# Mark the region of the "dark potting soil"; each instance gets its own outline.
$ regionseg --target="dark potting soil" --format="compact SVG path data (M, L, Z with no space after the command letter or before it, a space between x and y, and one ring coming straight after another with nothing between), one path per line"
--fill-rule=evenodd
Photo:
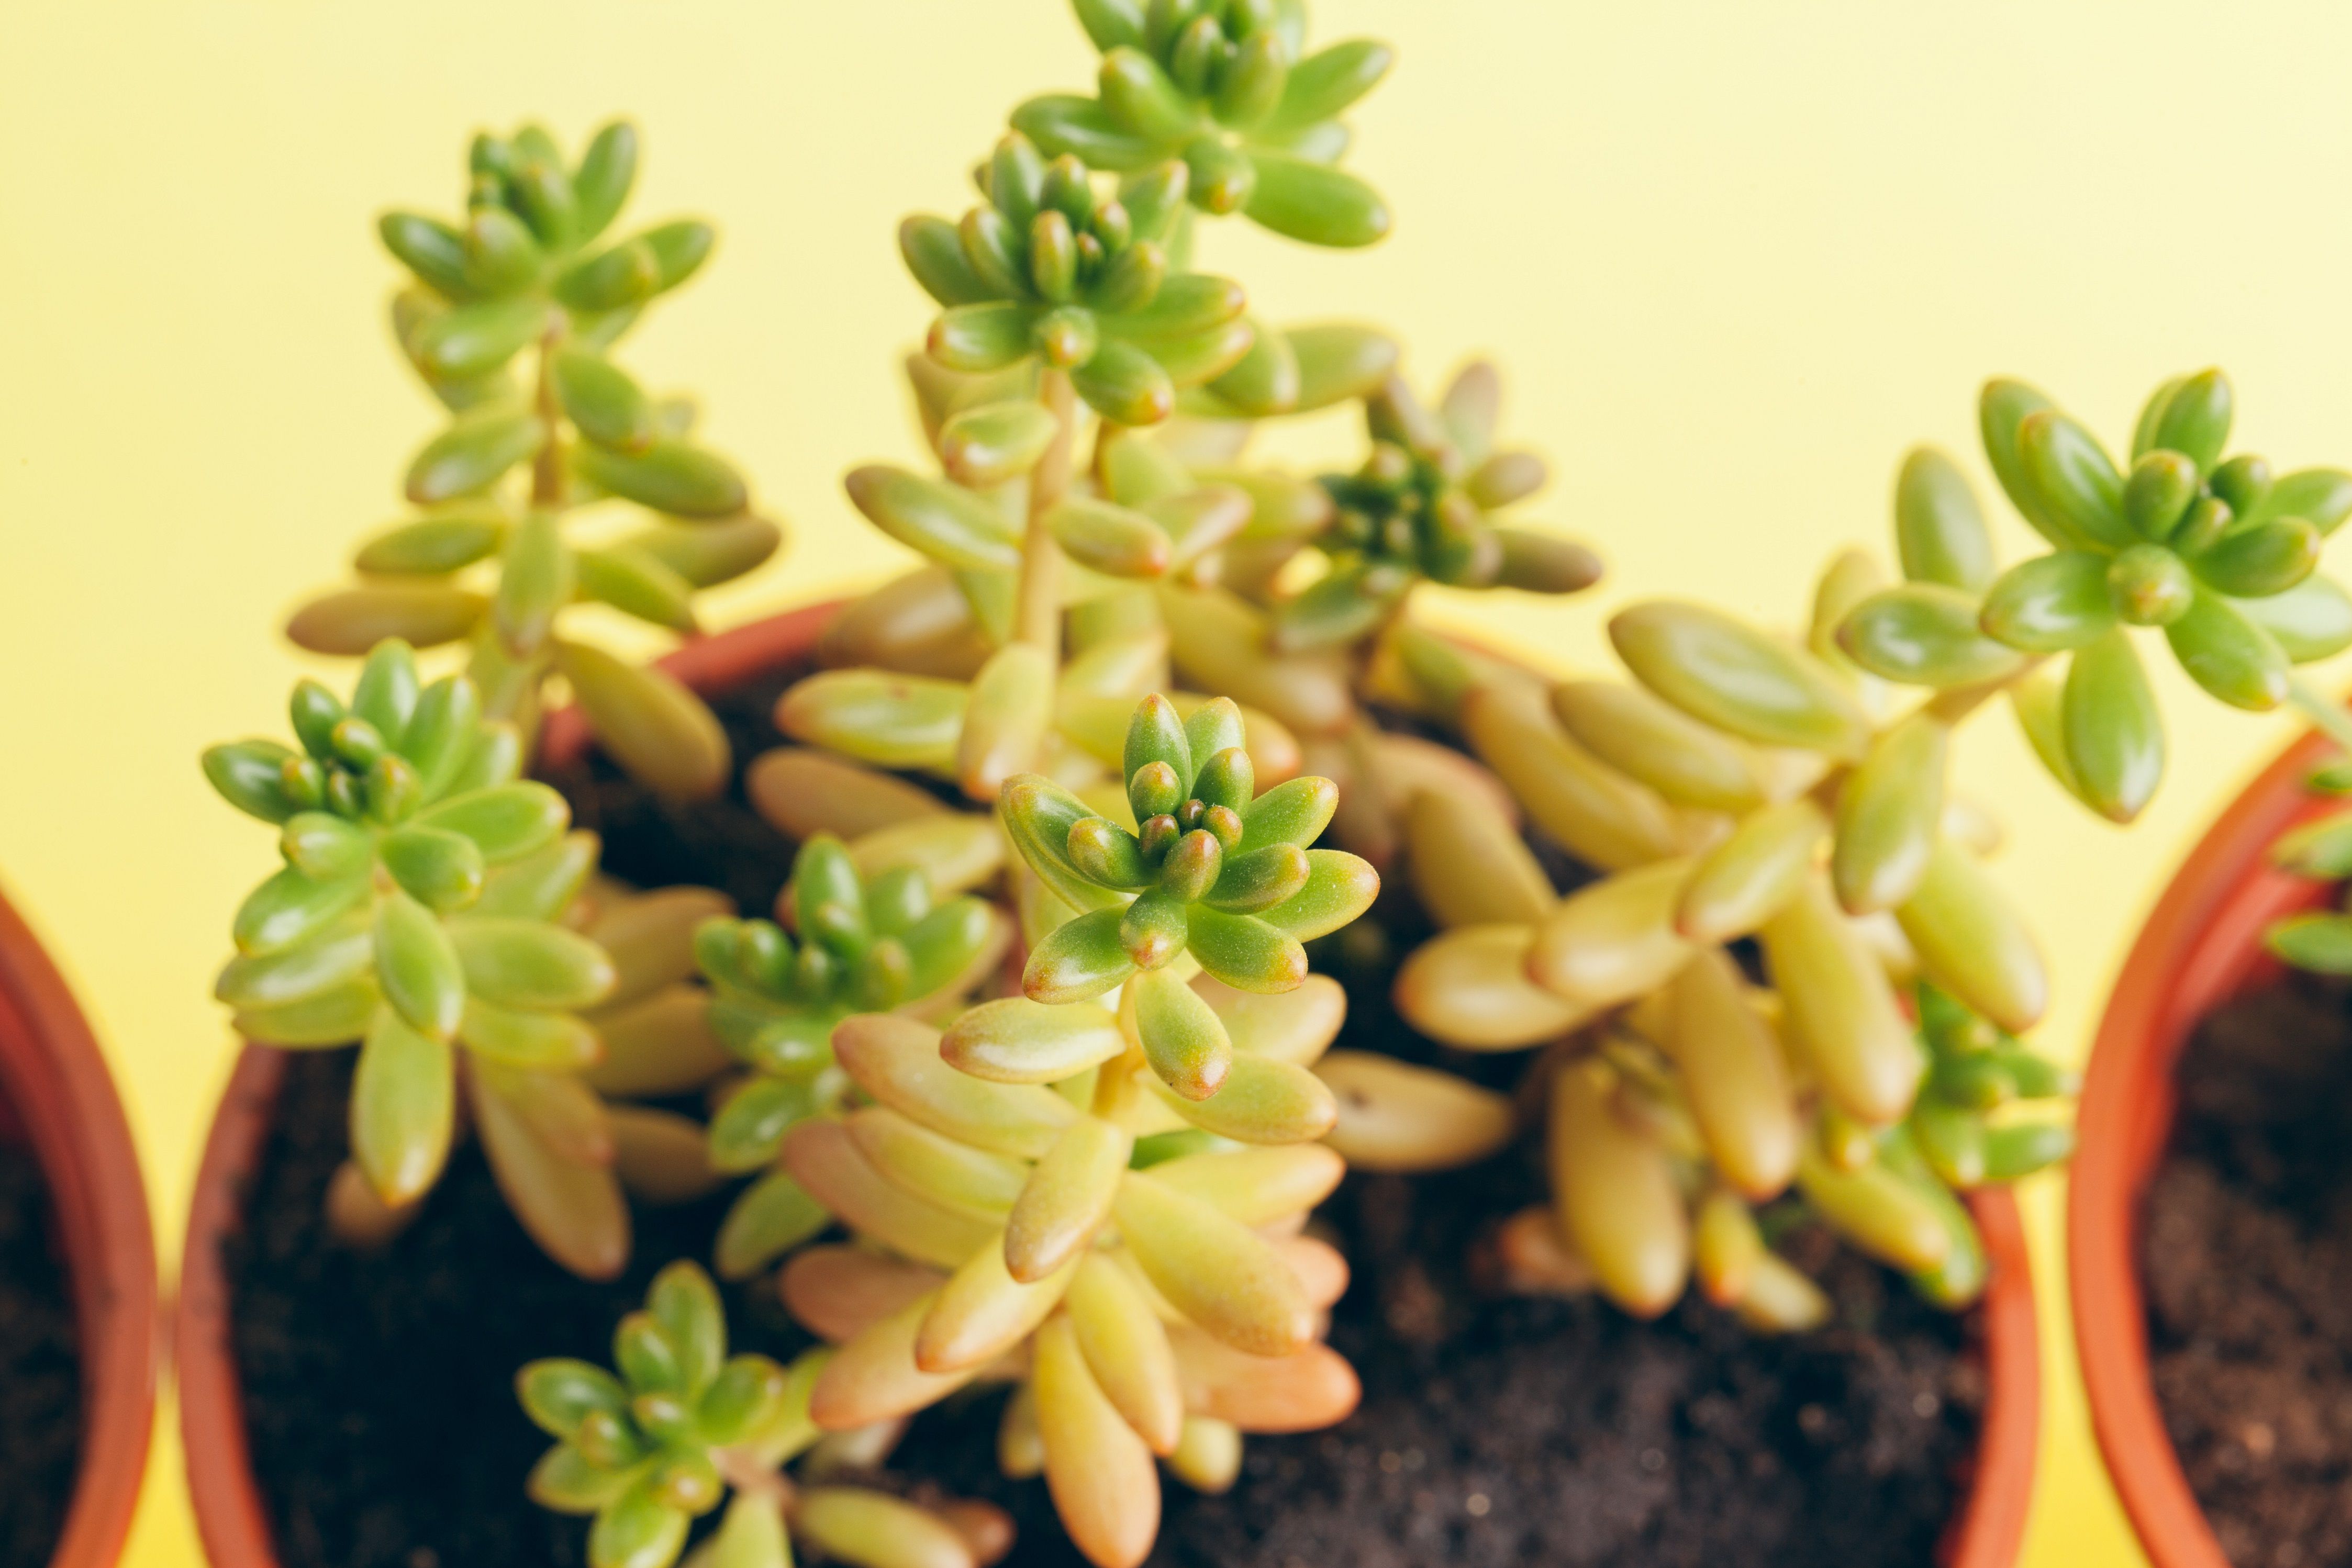
M732 752L735 773L727 790L715 800L681 806L650 795L594 747L575 763L542 769L542 776L570 800L575 827L595 831L603 837L603 870L640 888L686 884L713 888L730 896L744 917L768 916L775 895L788 879L797 846L768 824L753 808L744 788L745 769L761 753L785 743L771 718L778 697L814 666L811 663L777 670L706 699L726 730Z
M1785 1242L1837 1301L1836 1326L1796 1340L1758 1339L1716 1311L1688 1303L1657 1324L1637 1324L1595 1301L1498 1298L1468 1244L1544 1191L1533 1145L1475 1169L1432 1178L1351 1177L1318 1218L1352 1260L1355 1282L1335 1312L1331 1338L1364 1378L1363 1407L1332 1433L1251 1439L1239 1484L1223 1498L1201 1498L1171 1479L1157 1568L1732 1568L1828 1561L1855 1568L1927 1563L1961 1500L1983 1389L1963 1324L1811 1230ZM725 1198L639 1217L635 1261L624 1280L588 1285L547 1263L508 1216L478 1152L462 1148L418 1220L383 1254L354 1255L325 1235L320 1195L341 1158L348 1053L292 1059L283 1104L228 1259L254 1457L288 1568L522 1568L582 1563L584 1524L538 1511L520 1484L546 1442L514 1405L513 1369L541 1354L607 1359L611 1330L663 1261L708 1254ZM748 805L739 768L778 741L767 714L790 677L777 676L714 702L735 746L740 777L720 802L682 810L651 800L598 756L549 775L604 841L606 867L640 885L703 883L762 913L789 873L792 850ZM1076 1568L1042 1481L1006 1482L993 1462L1002 1393L979 1392L919 1416L891 1461L895 1485L996 1500L1020 1523L1013 1564ZM1318 946L1315 967L1339 975L1351 994L1348 1043L1433 1061L1507 1090L1528 1058L1442 1052L1403 1030L1386 1000L1395 962L1426 933L1398 877L1376 917ZM729 1290L731 1331L740 1346L788 1356L805 1342L766 1290ZM1537 845L1558 883L1582 879L1567 857Z
M0 1142L0 1564L26 1568L47 1563L62 1531L79 1463L82 1424L78 1333L69 1281L58 1252L47 1184L32 1150L19 1142Z
M245 1228L224 1249L234 1309L232 1330L253 1457L281 1561L289 1568L572 1568L585 1562L586 1521L549 1514L524 1496L524 1478L551 1441L522 1416L512 1385L518 1368L541 1356L575 1356L610 1366L613 1332L662 1264L684 1257L708 1261L726 1197L636 1214L632 1265L614 1281L584 1282L546 1260L509 1213L477 1145L462 1145L415 1221L383 1250L363 1254L341 1245L325 1228L321 1195L346 1152L345 1111L353 1052L290 1053L273 1128L243 1206ZM810 1342L785 1318L772 1291L726 1290L732 1345L788 1357Z
M2147 1196L2142 1237L2155 1389L2187 1477L2227 1556L2240 1568L2308 1568L2352 1562L2352 1006L2340 984L2298 974L2222 1007L2200 1023L2176 1069L2179 1106L2169 1147Z

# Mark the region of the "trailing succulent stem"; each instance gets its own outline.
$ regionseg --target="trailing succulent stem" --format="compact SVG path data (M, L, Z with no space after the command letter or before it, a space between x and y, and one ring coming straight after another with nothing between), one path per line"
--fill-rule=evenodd
M414 278L394 299L394 336L421 379L452 417L412 460L404 488L415 512L370 538L353 559L360 582L314 600L293 616L289 635L311 652L361 655L387 635L424 646L465 640L486 709L534 738L543 687L560 674L609 751L649 788L682 800L715 793L730 772L725 736L698 698L660 670L635 665L571 633L572 605L592 602L680 636L698 633L696 593L751 571L781 546L780 528L751 510L746 484L728 462L692 439L693 403L648 394L609 354L652 302L685 283L707 260L715 234L699 220L672 220L614 242L604 239L635 183L639 144L634 126L615 120L570 165L545 130L528 124L510 138L478 135L469 156L467 216L458 225L404 211L383 215L382 240Z

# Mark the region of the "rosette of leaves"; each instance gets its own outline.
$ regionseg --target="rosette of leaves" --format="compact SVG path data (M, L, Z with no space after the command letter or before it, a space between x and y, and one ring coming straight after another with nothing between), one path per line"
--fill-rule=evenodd
M614 1372L576 1358L541 1360L523 1367L515 1380L520 1401L531 1420L556 1439L526 1483L532 1500L553 1511L594 1517L587 1546L590 1568L669 1568L684 1552L693 1521L727 1503L719 1522L688 1559L699 1568L791 1568L794 1543L825 1557L880 1568L975 1568L1000 1554L1010 1527L992 1510L926 1510L883 1491L836 1483L798 1484L783 1469L823 1436L808 1418L809 1397L827 1354L812 1351L786 1367L759 1354L729 1354L723 1310L709 1278L692 1262L677 1262L656 1275L643 1309L625 1315L614 1333Z
M1350 139L1339 117L1378 83L1394 61L1390 46L1370 39L1349 40L1307 53L1306 6L1295 0L1073 0L1078 20L1103 56L1096 96L1051 95L1031 99L1014 112L1013 124L1050 152L1077 156L1097 169L1125 172L1175 159L1188 170L1191 204L1212 214L1240 213L1277 234L1323 246L1361 246L1385 236L1392 224L1386 204L1368 184L1336 167Z
M1997 574L1974 493L1956 465L1928 448L1912 454L1898 486L1898 530L1908 583L1858 605L1839 637L1863 666L1891 680L1950 688L1997 685L2008 688L2041 759L2069 790L2104 816L2129 821L2152 797L2165 767L2165 735L2133 632L2159 628L2182 668L2210 695L2234 706L2263 711L2292 699L2308 709L2331 706L2299 686L2294 667L2352 647L2352 596L2315 570L2325 538L2352 513L2352 473L2317 467L2280 475L2251 453L2225 457L2235 399L2228 378L2214 369L2164 382L2141 411L2125 469L2084 427L2021 382L1989 382L1979 409L1986 456L2018 512L2053 547L2052 552ZM2063 680L2034 666L2060 654L2068 657Z
M1154 424L1173 411L1177 389L1205 382L1234 366L1253 340L1241 287L1229 279L1183 270L1172 263L1165 243L1183 201L1188 179L1182 164L1167 163L1129 175L1113 196L1098 192L1087 165L1070 155L1046 161L1029 139L1017 131L1007 133L978 173L984 200L956 224L928 214L906 219L898 234L902 256L919 284L944 308L926 340L929 354L942 366L965 372L994 371L1032 361L1068 379L1075 392L1105 418L1123 425Z
M1418 580L1471 588L1507 587L1553 594L1575 593L1599 580L1601 564L1589 549L1574 541L1499 522L1496 514L1540 489L1547 476L1545 464L1529 451L1495 447L1500 382L1490 363L1474 361L1455 375L1433 413L1393 373L1365 402L1371 453L1355 474L1326 476L1322 482L1333 503L1331 520L1311 541L1328 558L1328 570L1274 607L1273 635L1278 651L1343 646L1359 642L1392 618Z
M577 1077L603 1053L597 1033L576 1015L605 999L616 977L605 951L560 921L595 865L593 835L567 833L569 808L552 789L520 779L521 744L512 726L484 720L472 682L457 675L422 685L408 645L388 640L369 657L348 704L311 680L297 684L289 706L299 748L260 739L215 747L203 757L206 778L233 806L279 828L284 866L246 897L233 922L236 952L215 986L246 1039L291 1049L362 1043L349 1108L352 1159L380 1210L406 1210L436 1182L451 1145L461 1083L472 1127L518 1218L550 1256L583 1276L608 1277L625 1262L630 1231L601 1102Z
M1235 706L1218 698L1184 720L1157 694L1139 704L1127 733L1124 770L1132 829L1040 775L1023 775L1006 783L1002 811L1011 839L1045 890L1072 913L1034 946L1023 978L1025 998L978 1009L1003 1009L1016 1048L1020 1019L1048 1030L1066 1025L1083 1009L1109 1017L1094 1000L1118 988L1145 1059L1164 1082L1185 1099L1204 1103L1220 1094L1235 1062L1231 1040L1214 1014L1186 984L1182 959L1239 992L1276 993L1296 988L1308 974L1303 943L1348 925L1371 904L1380 882L1369 863L1345 852L1309 849L1333 814L1337 791L1327 779L1298 777L1259 794Z
M1237 1053L1226 1090L1184 1113L1153 1076L1127 1025L1098 1008L1018 1006L1055 1019L1013 1030L969 1013L948 1036L905 1016L858 1015L835 1031L835 1055L869 1103L843 1118L803 1121L786 1141L786 1168L855 1234L858 1245L803 1249L784 1268L782 1298L801 1322L838 1346L810 1394L811 1419L827 1430L850 1431L908 1416L976 1382L1013 1382L998 1447L1007 1474L1044 1477L1077 1547L1102 1568L1131 1568L1150 1552L1160 1509L1156 1458L1193 1487L1222 1491L1237 1474L1243 1432L1312 1430L1344 1417L1359 1396L1352 1370L1318 1340L1318 1313L1345 1289L1346 1266L1328 1247L1296 1233L1296 1222L1338 1184L1342 1161L1310 1141L1329 1123L1329 1102L1236 1094L1258 1063L1301 1078L1338 1030L1345 998L1325 976L1281 997L1239 994L1201 977L1195 992L1219 1010ZM1185 1119L1220 1106L1213 1137Z
M918 865L896 865L867 881L840 839L821 833L802 845L787 893L799 941L775 922L719 919L705 922L694 936L698 964L713 988L709 1020L718 1038L752 1074L722 1103L708 1129L710 1164L726 1173L766 1172L740 1196L721 1228L716 1259L722 1277L746 1278L822 1228L828 1219L784 1170L771 1170L790 1130L806 1118L837 1113L850 1086L834 1063L829 1040L835 1026L850 1014L949 1005L995 964L1008 936L988 904L969 895L937 900L928 874Z
M755 569L780 547L781 529L750 511L746 484L730 463L693 439L691 402L651 396L610 354L651 302L683 284L708 258L714 231L700 220L673 220L615 240L606 237L635 182L639 145L635 127L619 120L602 129L574 165L542 128L528 125L510 138L478 135L470 152L468 208L461 223L396 211L381 219L383 241L415 278L394 301L394 332L412 365L452 417L412 460L404 488L415 511L363 543L354 558L359 584L315 598L292 617L289 635L312 652L361 655L387 634L423 646L470 638L473 676L489 712L533 732L545 681L561 673L612 755L645 783L676 799L709 795L726 779L724 733L698 699L665 673L628 663L571 632L572 606L593 602L682 636L699 632L695 595ZM607 500L626 504L627 520L582 511Z

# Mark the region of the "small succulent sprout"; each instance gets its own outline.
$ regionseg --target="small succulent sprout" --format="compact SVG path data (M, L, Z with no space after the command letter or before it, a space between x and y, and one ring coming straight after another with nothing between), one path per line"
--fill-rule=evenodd
M634 775L666 796L698 799L722 786L730 763L723 732L698 699L665 673L626 662L563 632L571 605L591 601L681 636L699 631L694 595L758 568L782 545L779 526L749 511L745 483L727 461L691 439L692 404L651 396L608 354L650 301L683 283L706 259L714 237L708 224L682 219L608 244L604 237L634 184L639 143L635 127L618 120L601 130L574 166L539 126L473 142L467 216L460 225L405 212L387 214L379 224L383 243L416 278L394 303L395 335L425 384L451 409L452 422L415 457L405 485L415 511L365 541L354 559L359 582L316 598L293 615L288 635L310 651L361 656L385 636L421 645L471 640L474 678L489 715L531 727L548 678L561 673L609 751ZM634 531L582 541L566 531L572 507L610 497L644 509ZM513 494L509 474L529 465L528 496Z
M803 1249L783 1270L782 1299L804 1325L839 1345L811 1391L810 1418L829 1431L906 1416L974 1382L1018 1373L1001 1449L1008 1474L1045 1475L1074 1542L1103 1568L1131 1568L1149 1551L1160 1512L1155 1456L1183 1475L1221 1486L1238 1432L1311 1430L1342 1417L1358 1397L1354 1374L1317 1339L1318 1312L1344 1289L1347 1271L1335 1252L1290 1228L1338 1185L1343 1162L1283 1111L1280 1086L1300 1077L1338 1030L1341 998L1327 978L1276 997L1238 993L1200 976L1187 992L1218 1015L1234 1052L1228 1087L1211 1104L1254 1085L1217 1141L1189 1132L1128 1029L1105 1009L1009 998L967 1012L946 1035L906 1016L853 1016L835 1032L835 1057L869 1103L843 1121L806 1121L787 1140L785 1166L856 1236L859 1245ZM1054 1016L1013 1041L1005 1011ZM1172 1158L1141 1149L1185 1134Z
M992 373L1034 361L1068 379L1076 394L1106 419L1121 425L1155 424L1173 412L1177 390L1210 381L1237 364L1252 345L1242 288L1230 279L1186 271L1171 260L1170 246L1190 178L1180 162L1139 168L1112 192L1100 188L1087 163L1066 152L1049 160L1018 130L1007 133L978 172L983 200L955 225L931 214L910 217L899 228L900 254L919 284L943 308L926 340L929 357L950 371ZM1017 472L1018 455L1034 443L1041 455L1054 434L1007 411L983 429L974 421L957 434L958 461L984 478L1001 463L987 449L1002 447L1004 473Z
M520 778L523 747L512 726L483 719L473 683L458 675L423 685L408 645L389 640L371 653L348 703L312 680L298 683L289 706L297 748L258 739L213 747L204 755L205 776L232 805L279 828L283 867L247 895L232 923L236 952L215 985L247 1039L295 1049L362 1042L351 1102L352 1158L383 1209L411 1207L438 1178L450 1146L462 1079L485 1151L525 1227L556 1260L583 1275L608 1276L625 1261L629 1234L600 1103L576 1075L602 1056L599 1036L577 1015L608 998L617 980L613 959L562 919L595 864L594 839L568 833L569 808L552 789Z
M1146 5L1135 0L1076 0L1077 18L1103 57L1096 96L1052 95L1032 99L1016 110L1013 122L1049 152L1082 157L1097 169L1130 170L1173 159L1188 171L1192 206L1214 215L1241 212L1269 230L1314 245L1357 247L1381 239L1391 226L1388 208L1367 184L1335 167L1350 137L1338 117L1384 77L1394 57L1389 46L1363 38L1307 53L1305 6L1253 0L1183 0Z
M1421 403L1402 378L1392 374L1365 400L1371 452L1355 474L1326 476L1322 482L1333 503L1332 521L1311 540L1329 560L1328 570L1276 606L1273 640L1278 652L1339 646L1360 641L1388 622L1416 581L1463 587L1508 587L1546 593L1573 593L1591 585L1601 575L1599 559L1581 543L1504 522L1496 514L1543 486L1547 467L1532 452L1496 448L1493 441L1499 411L1499 380L1491 365L1475 361L1459 371L1434 413Z
M721 1228L717 1262L723 1277L747 1277L824 1228L828 1216L776 1163L786 1138L803 1120L839 1113L851 1083L835 1064L830 1040L836 1024L852 1014L950 1005L994 967L1008 938L1004 925L985 902L967 894L939 900L920 863L902 863L864 877L850 849L833 835L820 834L803 842L781 904L793 929L767 920L709 919L694 933L695 959L710 985L709 1025L725 1048L751 1072L721 1103L709 1126L709 1160L726 1173L764 1173L740 1195Z
M2352 512L2352 474L2319 467L2280 476L2252 454L2225 457L2235 398L2226 375L2210 370L2166 382L2142 408L2126 465L2117 464L2087 430L2024 382L1997 379L1985 386L1979 409L1986 457L2018 512L2053 547L2052 551L1995 575L1981 509L1965 476L1948 458L1924 447L1906 460L1896 493L1896 523L1908 581L1856 603L1837 631L1840 646L1864 668L1888 680L1939 687L2008 686L2042 759L2066 788L2104 816L2127 821L2147 804L2163 773L2164 735L2131 631L2160 628L2180 666L2212 697L2257 711L2299 697L2293 668L2352 646L2352 596L2315 570L2325 538ZM2042 659L2067 657L2063 681L2027 673Z
M1332 817L1337 791L1328 779L1304 776L1258 793L1237 707L1218 698L1181 721L1169 700L1155 695L1138 705L1129 728L1123 768L1133 831L1039 775L1024 776L1006 784L1003 810L1013 841L1046 888L1076 913L1034 946L1023 978L1027 999L1050 1006L1087 1002L1132 981L1120 1005L1131 1012L1145 1057L1166 1083L1189 1099L1203 1102L1217 1093L1234 1060L1231 1042L1214 1015L1196 999L1173 965L1187 956L1216 980L1242 991L1291 991L1307 977L1304 942L1339 929L1369 907L1379 883L1370 864L1343 852L1308 849Z
M624 1317L614 1334L614 1372L578 1359L543 1359L523 1367L516 1378L518 1397L530 1419L557 1440L526 1482L531 1500L552 1511L594 1517L587 1546L590 1568L670 1568L684 1552L694 1521L727 1505L719 1522L691 1560L712 1568L792 1568L793 1542L823 1555L881 1568L976 1568L985 1558L952 1512L929 1511L883 1491L831 1483L803 1486L783 1474L783 1467L815 1445L823 1434L809 1419L810 1396L829 1353L811 1351L787 1367L756 1353L728 1355L724 1311L709 1277L690 1261L666 1267L651 1282L645 1307ZM984 1521L987 1536L1003 1537L1000 1518Z

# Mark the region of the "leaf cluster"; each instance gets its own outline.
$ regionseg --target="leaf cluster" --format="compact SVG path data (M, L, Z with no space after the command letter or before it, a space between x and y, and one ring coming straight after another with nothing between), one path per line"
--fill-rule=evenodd
M877 1490L835 1484L798 1487L779 1472L821 1437L808 1417L810 1396L827 1357L821 1350L785 1366L756 1354L727 1354L726 1321L715 1289L698 1266L679 1261L654 1278L644 1308L623 1318L614 1338L614 1373L579 1359L550 1359L529 1364L516 1377L517 1395L530 1419L557 1440L529 1477L530 1497L553 1511L593 1516L587 1551L591 1568L670 1568L684 1550L691 1524L733 1495L718 1526L688 1559L695 1568L792 1568L793 1542L819 1554L885 1568L975 1568L980 1553L950 1519Z
M247 1039L299 1049L362 1042L351 1100L352 1157L384 1208L409 1207L438 1179L457 1126L459 1082L469 1090L473 1124L528 1228L562 1260L592 1275L617 1270L627 1249L627 1227L594 1094L576 1076L602 1057L598 1036L577 1014L606 999L617 978L608 954L562 921L595 864L593 836L567 833L569 808L552 789L520 778L521 743L512 726L483 719L472 683L461 674L422 684L410 648L394 640L372 653L347 704L313 681L298 684L289 706L299 749L262 739L212 747L203 758L206 777L232 805L278 828L283 867L247 895L232 924L237 951L215 986Z
M414 277L394 302L394 332L415 371L452 415L410 463L404 488L415 511L369 538L353 557L358 582L311 600L289 622L291 639L313 652L362 656L388 635L422 646L467 641L475 680L491 714L535 729L541 687L561 673L613 755L651 786L678 799L708 795L725 780L728 748L716 720L683 685L558 630L573 604L593 603L682 636L699 632L696 595L761 566L782 543L778 525L750 511L747 486L731 464L694 439L691 401L650 395L611 355L648 307L698 272L714 246L714 230L701 220L673 220L616 240L608 235L635 183L639 154L635 128L618 120L599 131L575 165L541 126L476 138L469 155L467 215L457 222L393 211L378 225L385 246ZM632 527L581 528L572 514L600 501L626 502ZM509 476L527 465L530 483L519 492Z

